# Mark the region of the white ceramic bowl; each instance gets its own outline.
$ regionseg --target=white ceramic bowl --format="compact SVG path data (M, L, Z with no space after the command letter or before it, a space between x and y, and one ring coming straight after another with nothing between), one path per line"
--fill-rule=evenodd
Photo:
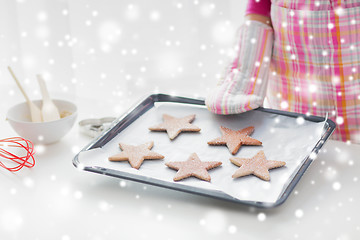
M71 113L71 115L62 118L58 120L46 122L31 122L31 117L30 112L28 106L26 102L18 104L9 109L7 113L7 119L14 130L22 137L26 139L30 140L34 143L43 144L48 144L56 142L68 133L74 124L77 116L77 109L76 105L68 101L63 100L59 100L53 99L53 101L58 108L60 113L65 111ZM42 100L35 100L34 103L36 105L41 109Z

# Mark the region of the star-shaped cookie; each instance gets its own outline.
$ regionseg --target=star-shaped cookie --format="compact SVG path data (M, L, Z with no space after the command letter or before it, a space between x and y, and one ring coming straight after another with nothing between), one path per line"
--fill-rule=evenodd
M188 159L187 161L177 162L170 162L166 163L166 166L173 169L178 170L178 171L173 179L175 181L177 181L193 176L200 179L207 181L211 181L211 178L207 170L220 166L223 162L203 162L201 161L196 153L192 153Z
M208 142L209 145L226 145L231 153L234 155L238 152L239 148L243 145L262 145L262 142L250 137L254 130L254 127L252 126L239 130L235 131L225 127L221 126L220 129L222 136Z
M125 143L120 143L119 146L122 151L121 153L115 155L108 158L109 161L129 161L130 165L135 169L139 169L144 160L155 159L162 159L165 157L164 156L155 152L151 151L151 150L153 146L153 142L147 142L147 143L140 145L137 146L124 144Z
M172 140L180 134L180 132L197 132L201 130L200 128L191 124L191 123L195 118L195 114L191 115L181 118L176 118L172 116L165 114L163 114L163 123L157 125L149 128L149 130L154 131L166 131L170 139Z
M275 168L281 167L285 165L286 163L282 161L268 160L267 160L265 156L264 151L260 150L256 155L251 158L240 158L234 157L229 160L234 164L240 167L232 176L233 178L237 178L253 174L263 180L268 181L270 180L270 177L269 170Z

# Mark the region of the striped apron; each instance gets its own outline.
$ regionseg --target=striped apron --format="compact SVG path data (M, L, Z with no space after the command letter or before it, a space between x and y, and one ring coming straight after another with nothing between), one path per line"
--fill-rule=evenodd
M337 127L332 137L333 139L355 143L360 143L360 0L272 0L271 17L274 30L274 42L267 94L268 101L271 108L303 113L313 115L324 116L328 113L330 119L337 123Z

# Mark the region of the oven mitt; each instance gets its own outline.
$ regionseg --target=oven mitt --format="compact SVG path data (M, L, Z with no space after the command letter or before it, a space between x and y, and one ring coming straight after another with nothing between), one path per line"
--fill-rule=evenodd
M270 61L272 53L273 41L273 29L269 26L258 21L248 21L239 28L239 35L236 48L236 56L234 60L226 70L223 78L218 83L215 89L213 89L207 97L205 102L209 110L217 114L236 114L257 108L262 105L265 97L269 71Z

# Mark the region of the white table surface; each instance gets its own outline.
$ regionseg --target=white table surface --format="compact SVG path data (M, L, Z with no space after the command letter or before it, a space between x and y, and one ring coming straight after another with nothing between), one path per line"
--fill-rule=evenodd
M23 169L16 173L11 173L4 169L0 169L0 239L59 239L63 240L76 239L229 239L337 239L341 240L360 239L360 167L359 160L360 146L329 140L323 148L318 157L309 168L285 203L273 209L259 209L247 206L142 184L78 170L72 164L72 158L92 139L80 133L77 124L62 140L54 144L46 146L36 145L36 166L31 169ZM6 121L1 121L2 136L12 136L16 135ZM80 111L78 121L88 113Z

